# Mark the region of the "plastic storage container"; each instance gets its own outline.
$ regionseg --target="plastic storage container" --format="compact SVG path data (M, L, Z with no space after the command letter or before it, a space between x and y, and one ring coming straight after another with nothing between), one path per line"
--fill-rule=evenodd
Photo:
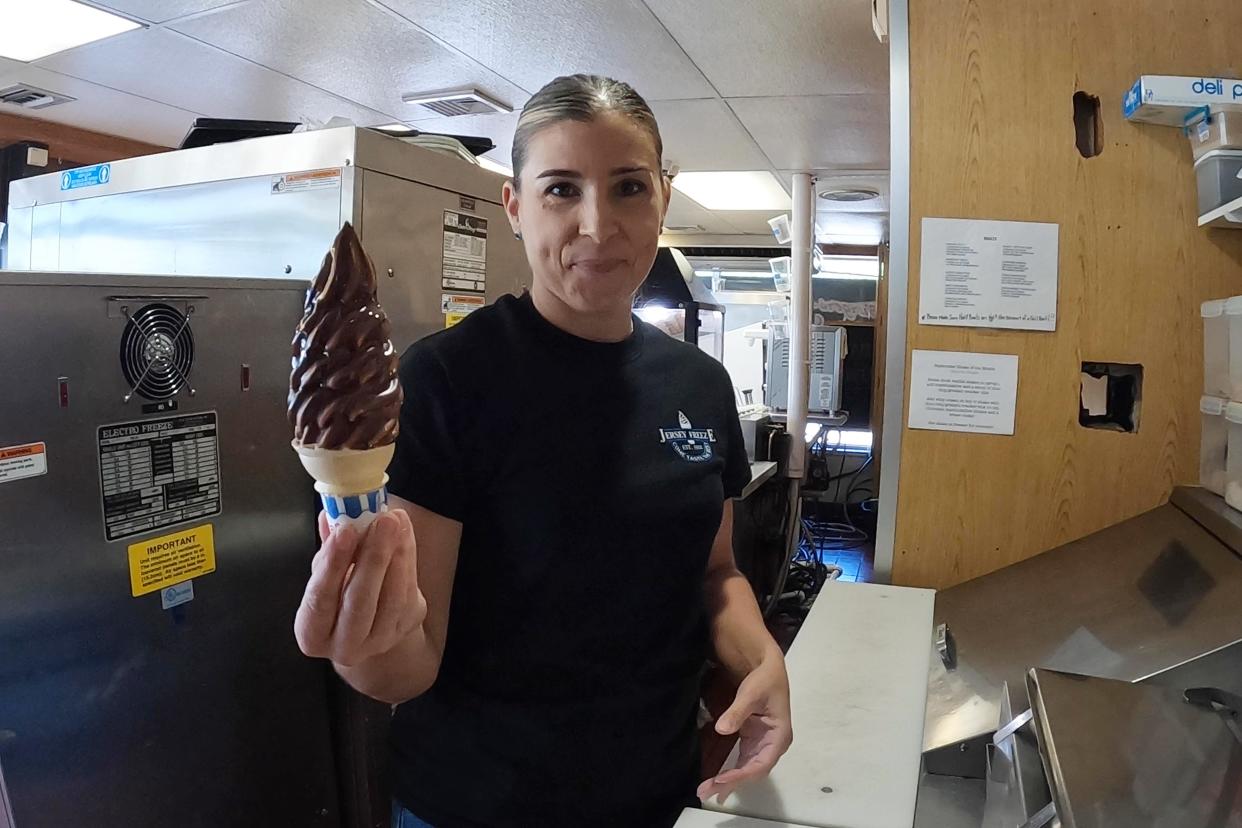
M1225 416L1228 431L1226 457L1225 501L1234 508L1242 511L1242 403L1231 402L1226 405Z
M1230 370L1230 317L1225 315L1226 300L1211 300L1201 304L1201 315L1203 320L1204 342L1204 380L1203 395L1229 398L1231 389ZM1242 315L1238 322L1242 325ZM1242 307L1238 312L1242 314Z
M1228 330L1228 345L1226 361L1230 379L1226 393L1218 394L1233 400L1242 401L1242 295L1225 300L1224 312Z
M1226 491L1227 477L1227 450L1230 437L1230 422L1226 419L1227 399L1211 396L1202 396L1200 406L1202 421L1200 467L1200 485L1224 497ZM1242 438L1242 425L1238 425L1239 437ZM1237 414L1242 418L1242 409ZM1242 451L1241 444L1238 451Z
M1209 114L1187 125L1187 132L1195 159L1199 159L1209 152L1220 149L1242 150L1242 109L1232 107L1218 109L1214 107Z
M1242 150L1216 149L1205 153L1195 161L1195 166L1198 194L1198 211L1201 216L1210 212L1227 203L1242 197Z

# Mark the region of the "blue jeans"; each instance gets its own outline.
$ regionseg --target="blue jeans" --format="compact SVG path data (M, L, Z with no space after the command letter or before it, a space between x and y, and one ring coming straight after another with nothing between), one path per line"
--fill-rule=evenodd
M435 828L431 824L421 819L403 807L395 798L392 802L391 828Z

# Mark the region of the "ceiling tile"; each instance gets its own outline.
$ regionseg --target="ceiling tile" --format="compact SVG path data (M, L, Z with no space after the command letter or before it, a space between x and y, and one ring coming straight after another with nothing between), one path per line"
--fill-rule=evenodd
M664 158L678 163L683 171L704 170L740 170L769 169L768 160L723 103L717 100L690 100L684 101L653 102L652 107L658 120L665 149ZM412 125L422 131L489 137L497 146L490 156L508 160L511 154L512 140L519 113L420 120Z
M712 0L708 10L705 3L682 0L647 0L647 4L723 97L750 96L815 95L851 93L887 94L888 83L888 51L872 33L871 0L783 0L777 3L748 0Z
M114 11L126 16L151 23L160 23L232 4L248 2L248 0L92 0L92 4Z
M832 202L817 198L815 204L817 212L883 212L889 210L889 170L864 170L856 169L846 170L814 169L809 171L815 178L815 191L817 195L822 192L835 189L873 189L879 193L879 197L873 200L858 202ZM792 177L796 170L778 170L777 176L788 191L792 193Z
M722 214L709 211L681 193L674 191L670 201L669 208L665 221L665 226L688 226L697 225L703 228L701 232L715 234L734 234L739 232L733 223Z
M772 245L777 245L767 220L787 212L778 210L770 210L766 211L729 211L724 214L737 231L742 233L767 235L772 241Z
M77 100L31 112L8 106L0 106L0 113L18 114L163 146L177 146L198 114L73 78L58 74L36 66L0 58L0 87L18 83L29 84L72 97Z
M886 169L876 169L870 170L858 168L842 169L816 168L809 170L816 179L815 187L817 191L835 188L858 187L869 187L877 190L883 195L887 195L889 188L890 171ZM804 170L780 169L777 174L786 187L791 187L793 174Z
M728 103L768 157L778 169L835 169L846 168L887 169L889 162L888 108L876 108L872 97L856 95L805 97L747 98L730 99Z
M359 0L264 0L173 24L178 31L242 57L401 120L411 121L436 115L423 108L404 103L401 95L474 86L512 108L520 108L528 96L525 91L427 35L398 14Z
M711 87L641 0L544 0L528 3L515 3L510 0L378 0L435 35L532 93L556 76L580 72L606 75L630 82L648 101L712 97Z
M769 161L726 105L718 99L701 99L654 102L652 108L657 118L664 145L664 159L676 162L683 171L728 170L761 170L770 168Z
M217 117L323 122L334 116L342 116L364 126L392 120L389 116L354 104L329 93L234 56L167 29L158 28L137 31L55 55L38 62L38 66L175 106Z

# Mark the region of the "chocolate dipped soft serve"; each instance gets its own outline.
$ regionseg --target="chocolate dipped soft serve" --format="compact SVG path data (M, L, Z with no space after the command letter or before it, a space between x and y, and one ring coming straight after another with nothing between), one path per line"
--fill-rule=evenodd
M402 397L398 375L398 358L390 338L390 325L378 301L376 273L352 226L347 221L338 234L308 294L304 315L294 334L288 413L294 431L292 444L316 484L333 527L347 521L364 527L386 506L385 471L395 448Z

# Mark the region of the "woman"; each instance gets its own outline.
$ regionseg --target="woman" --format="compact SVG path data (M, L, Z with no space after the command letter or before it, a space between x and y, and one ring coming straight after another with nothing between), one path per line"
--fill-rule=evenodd
M662 145L652 110L628 84L581 75L556 79L534 95L521 114L513 145L513 179L505 184L502 201L534 274L529 295L505 298L409 348L400 362L405 399L389 484L391 509L361 537L346 529L323 540L295 623L299 643L306 655L330 658L342 677L362 693L393 704L394 826L627 826L669 826L695 797L699 762L696 726L700 677L709 646L740 682L734 703L715 725L721 734L741 733L741 766L697 784L698 797L724 796L741 782L767 773L791 742L787 680L780 650L767 632L749 586L734 564L731 545L732 503L750 476L729 378L718 362L632 317L630 302L653 263L671 188L661 169Z

